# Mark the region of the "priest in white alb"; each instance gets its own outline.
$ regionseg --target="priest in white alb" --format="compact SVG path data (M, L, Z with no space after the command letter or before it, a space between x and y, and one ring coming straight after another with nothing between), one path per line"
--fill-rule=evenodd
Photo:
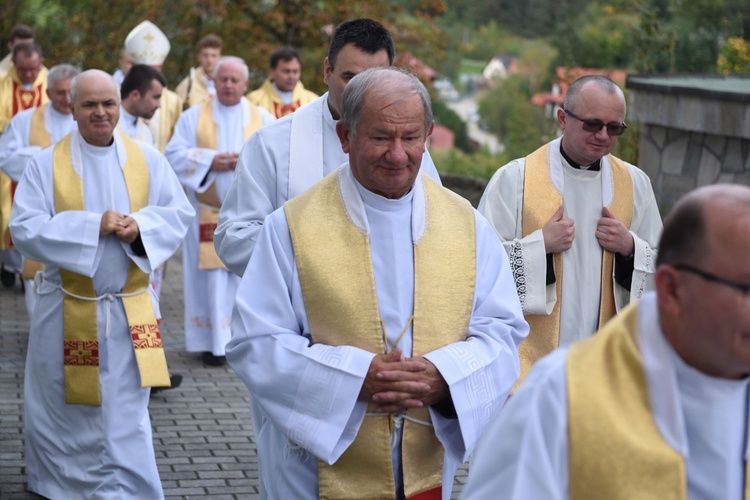
M9 176L13 183L18 183L30 158L39 151L56 143L63 137L76 129L75 123L71 112L69 93L72 79L79 74L79 69L67 64L62 64L51 68L47 76L47 87L46 91L49 101L41 106L23 111L13 117L5 131L0 137L0 170ZM23 258L22 273L27 311L30 317L34 308L35 300L33 285L34 273L41 268L41 264L30 259Z
M750 187L718 184L688 193L674 208L665 223L659 247L654 292L647 292L638 303L630 305L593 337L564 348L539 361L484 436L472 460L469 479L461 497L466 500L578 500L603 499L750 500L750 368L750 261L745 258L750 240Z
M523 378L535 361L558 347L589 336L620 310L652 287L658 240L663 224L648 176L638 168L610 154L625 127L626 104L622 90L606 77L596 75L579 78L568 88L563 108L556 111L562 135L524 158L517 159L498 170L491 179L479 204L479 210L495 228L509 255L520 300L531 329L529 336L519 349Z
M242 277L256 242L265 217L285 202L303 192L349 159L342 150L335 129L341 113L341 97L348 82L353 76L369 68L387 66L393 63L395 49L392 36L384 26L370 19L355 19L343 23L334 30L327 56L324 62L324 80L330 90L324 95L260 131L243 147L238 161L235 177L221 210L215 238L217 252L227 268ZM422 168L425 173L440 183L439 176L429 153L425 151Z
M150 129L148 120L152 118L160 106L160 100L167 83L165 77L157 70L150 66L142 64L137 64L132 66L120 86L121 105L118 129L130 138L142 141L150 145L156 146L155 139Z
M275 120L267 111L249 102L244 96L248 85L249 69L241 58L227 56L220 59L216 66L214 76L216 96L186 111L181 117L166 150L166 156L179 177L199 215L189 229L183 249L183 263L185 306L185 335L187 352L201 352L203 361L206 365L220 365L224 363L225 347L231 336L231 317L235 294L239 278L227 270L217 256L213 243L213 234L217 223L219 210L232 182L238 155L243 143L259 128Z
M350 161L267 218L239 288L227 359L249 388L254 407L253 418L264 498L370 498L449 499L457 466L467 460L481 434L502 405L519 373L517 346L528 332L512 280L508 260L494 231L466 200L442 187L420 171L426 140L433 126L429 94L415 76L394 68L375 68L360 73L350 81L342 97L342 116L336 130Z
M24 432L29 490L48 498L163 498L163 493L156 464L148 408L150 387L170 385L157 319L158 307L150 292L149 273L170 257L179 246L195 213L168 162L156 149L116 133L120 102L116 85L110 74L92 69L74 78L71 88L72 111L78 129L30 159L16 192L10 231L20 252L45 264L44 272L37 275L38 302L31 320L24 386Z

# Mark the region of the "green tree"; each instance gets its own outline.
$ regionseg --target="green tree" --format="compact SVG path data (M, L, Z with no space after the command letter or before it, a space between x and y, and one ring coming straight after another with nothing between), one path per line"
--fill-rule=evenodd
M738 37L734 37L728 39L725 43L719 56L717 63L718 71L724 74L731 74L750 73L750 42Z

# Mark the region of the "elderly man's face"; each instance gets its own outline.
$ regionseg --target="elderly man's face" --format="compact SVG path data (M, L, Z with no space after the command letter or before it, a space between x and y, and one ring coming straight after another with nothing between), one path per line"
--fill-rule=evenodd
M419 171L425 147L426 138L432 133L432 126L425 131L424 110L421 99L415 94L395 94L369 92L365 97L360 120L354 132L341 122L337 123L337 129L344 151L349 154L349 161L354 176L365 188L384 197L393 199L400 198L410 190Z
M230 61L221 64L215 78L216 95L220 103L226 106L232 106L239 103L242 97L247 91L249 82L245 76L243 67L237 63Z
M389 66L388 52L384 49L379 51L374 54L370 54L360 49L353 44L347 44L338 53L334 67L332 67L326 57L324 65L324 82L329 86L328 104L334 118L339 119L343 94L346 86L353 77L366 70L372 68Z
M617 143L618 136L609 136L605 126L596 132L588 132L582 128L582 122L566 114L563 110L558 109L558 121L563 131L563 150L574 161L582 165L590 165L612 151ZM623 123L625 116L625 102L619 93L609 94L595 84L589 83L582 89L572 112L579 118L589 120L599 120L605 123Z
M18 53L13 62L17 74L22 83L27 84L33 84L40 72L43 64L43 60L38 52L33 52L31 56L26 56L22 53Z
M88 143L97 146L108 146L112 140L113 133L119 119L119 107L118 90L113 80L108 74L94 73L87 73L79 76L77 80L75 100L72 104L72 112L82 136Z
M685 360L695 368L711 376L726 378L737 378L750 374L750 293L684 269L675 269L675 301L679 306L679 341L688 355ZM750 244L750 214L719 210L708 206L705 211L708 243L707 255L692 267L713 276L739 283L750 284L750 260L746 258L747 249Z
M71 114L70 99L70 90L72 79L57 80L51 87L48 87L46 91L51 103L52 107L57 111L64 114Z

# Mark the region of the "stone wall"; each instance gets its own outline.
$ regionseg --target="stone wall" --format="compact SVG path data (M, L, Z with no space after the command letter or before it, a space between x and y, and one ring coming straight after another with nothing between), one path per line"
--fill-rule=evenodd
M480 200L488 181L482 178L446 173L441 173L440 175L443 186L469 200L476 209Z
M657 85L647 77L628 78L628 85L630 89L629 120L642 124L639 151L638 166L648 174L651 179L661 211L665 215L682 195L699 186L722 182L738 183L750 185L750 80L733 82L728 86L722 77L705 78L702 82L689 79L698 88L683 84L685 79L674 79L682 85L674 85L659 78ZM745 86L749 91L743 93Z

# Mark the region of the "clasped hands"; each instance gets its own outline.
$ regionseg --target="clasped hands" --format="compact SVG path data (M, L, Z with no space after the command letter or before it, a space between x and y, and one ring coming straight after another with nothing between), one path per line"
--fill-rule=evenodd
M114 233L117 238L121 241L128 244L133 243L139 234L139 228L136 220L129 216L123 215L113 210L107 210L102 216L100 226L100 237Z
M614 216L608 208L604 207L602 211L602 216L597 223L596 236L598 243L606 250L613 253L618 253L626 257L631 255L634 250L634 242L633 237L628 228ZM546 253L560 253L571 248L575 234L575 227L573 218L563 218L564 206L560 207L542 229Z
M233 152L231 153L219 153L215 155L210 166L210 170L218 172L235 171L239 155L239 153Z
M422 357L412 358L403 357L401 350L397 350L392 353L376 355L372 360L359 395L358 400L378 405L376 411L384 413L402 413L411 408L420 408L435 404L448 396L449 390L447 384L435 366L428 360Z

